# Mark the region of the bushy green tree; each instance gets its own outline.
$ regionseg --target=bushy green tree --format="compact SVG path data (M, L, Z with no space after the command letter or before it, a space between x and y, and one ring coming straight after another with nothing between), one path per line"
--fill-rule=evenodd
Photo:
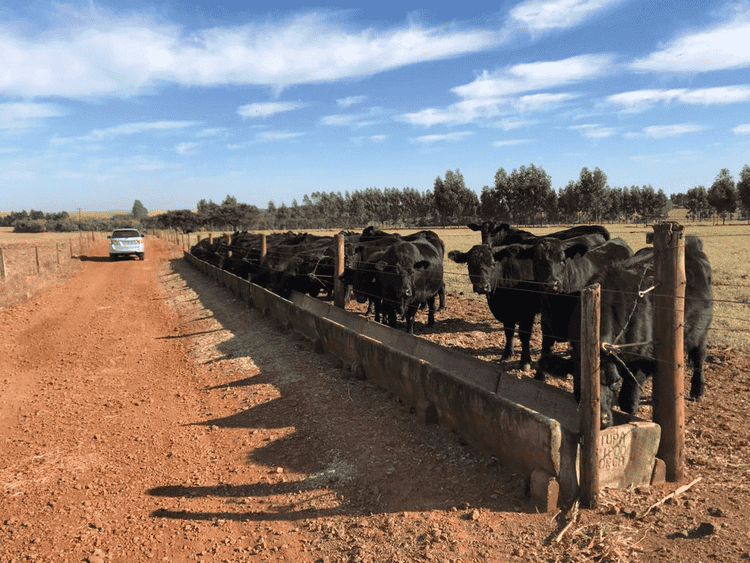
M746 216L750 214L750 166L744 165L740 174L740 178L736 185L738 200Z
M732 213L736 210L737 197L734 179L731 175L729 170L725 168L720 171L711 187L708 191L708 204L712 207L725 219L727 213Z

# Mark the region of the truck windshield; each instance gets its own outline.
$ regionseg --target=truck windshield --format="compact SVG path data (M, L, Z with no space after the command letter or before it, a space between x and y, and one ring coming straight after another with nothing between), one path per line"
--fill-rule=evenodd
M111 238L140 238L140 234L137 230L131 229L124 230L116 230L112 233Z

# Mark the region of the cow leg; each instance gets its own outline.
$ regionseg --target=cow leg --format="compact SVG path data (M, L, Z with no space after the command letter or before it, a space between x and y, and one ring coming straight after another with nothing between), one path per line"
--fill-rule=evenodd
M693 366L693 372L691 382L690 400L698 400L703 396L705 389L705 380L703 368L706 354L706 344L705 340L699 344L701 345L688 349L688 356Z
M427 326L430 327L434 326L435 322L435 296L428 299L428 321Z
M515 332L515 323L504 323L505 345L503 354L500 361L505 361L510 359L514 353L514 344L513 340Z
M442 281L440 289L438 293L439 297L439 306L438 311L441 311L446 310L446 306L445 299L446 301L445 290L445 283L443 282Z
M533 328L534 316L530 316L530 320L525 318L519 325L519 336L522 346L520 368L523 371L531 371L531 359L530 342Z
M406 330L408 334L414 334L415 315L418 309L418 305L409 305L405 313L406 326Z

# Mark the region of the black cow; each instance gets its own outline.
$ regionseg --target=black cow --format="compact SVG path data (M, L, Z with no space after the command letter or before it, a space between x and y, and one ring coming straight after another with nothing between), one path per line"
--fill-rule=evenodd
M601 359L601 398L602 426L612 425L612 409L616 401L624 412L633 414L638 410L643 382L657 372L657 363L653 356L653 293L637 293L653 286L653 250L644 249L628 260L611 266L590 281L602 285L600 338L602 343L638 345L620 349L615 354L603 353ZM697 401L704 393L705 383L703 368L706 351L706 340L712 317L711 267L698 236L685 236L685 271L686 277L684 346L693 368L690 398ZM580 334L580 312L571 318L572 333ZM580 395L580 367L574 370L576 397ZM575 362L579 363L579 348L576 343L573 347Z
M571 317L578 306L579 292L589 284L592 278L611 265L628 259L633 256L633 251L625 241L619 238L612 239L601 245L588 246L580 241L592 241L592 234L565 241L546 239L541 241L533 247L534 272L535 280L544 293L541 299L541 326L543 339L540 359L535 377L544 381L548 372L570 371L556 367L561 363L559 358L553 354L553 346L555 342L564 342L570 339L568 332Z
M504 245L523 243L537 237L533 233L513 227L507 223L497 223L493 221L486 221L480 224L474 223L467 224L467 227L474 231L479 231L481 235L481 243L493 247Z
M365 317L372 313L376 322L380 322L381 318L382 290L378 282L379 272L374 265L382 260L389 246L383 246L372 244L359 245L352 256L346 260L346 266L341 278L342 283L351 289L355 299L360 303L370 302Z
M514 244L529 244L540 237L528 231L522 230L505 223L496 223L492 221L486 221L480 224L471 223L466 226L472 230L479 231L481 235L481 242L492 247ZM610 234L605 227L597 225L581 225L555 232L544 236L562 240L566 240L585 235L601 235L605 242L610 239Z
M414 318L418 309L426 303L428 307L428 326L434 325L435 297L444 290L443 271L444 247L441 240L438 248L427 239L419 239L411 242L402 241L388 247L382 257L375 265L378 274L377 281L383 296L383 312L390 326L395 326L397 314L405 317L408 334L414 334Z
M528 371L531 365L530 341L535 317L539 311L541 294L533 285L533 263L530 256L523 258L518 258L530 249L529 245L514 244L491 249L488 245L477 245L465 253L455 250L449 253L449 258L459 264L467 264L474 292L486 295L489 308L496 319L503 324L505 339L505 347L501 360L505 361L511 358L514 352L513 340L516 324L522 346L521 357L521 369Z

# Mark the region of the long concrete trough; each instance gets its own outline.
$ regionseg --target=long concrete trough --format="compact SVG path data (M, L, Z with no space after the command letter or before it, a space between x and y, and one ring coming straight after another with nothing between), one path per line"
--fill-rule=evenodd
M321 349L336 356L354 372L389 390L414 407L426 423L442 423L455 430L469 443L493 454L508 466L526 473L530 479L532 501L539 510L551 510L578 497L579 489L580 429L578 405L571 393L527 377L518 377L503 371L501 367L443 347L367 319L311 297L294 293L291 300L286 300L258 286L185 253L187 262L232 291L252 306L272 315L285 327L296 331L316 342ZM623 487L650 484L662 463L655 458L660 438L660 427L654 423L623 416L615 419L616 425L601 432L599 451L600 486L605 487Z

